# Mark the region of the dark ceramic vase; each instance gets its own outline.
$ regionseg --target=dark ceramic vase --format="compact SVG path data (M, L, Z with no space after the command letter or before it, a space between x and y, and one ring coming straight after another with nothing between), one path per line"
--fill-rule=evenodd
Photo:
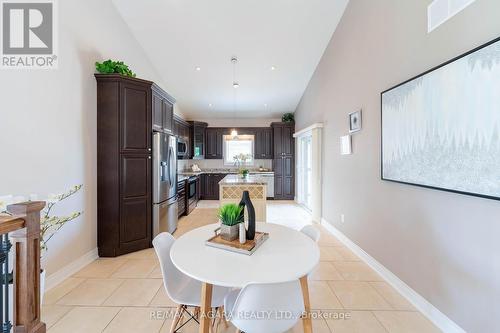
M253 205L250 199L249 192L247 191L243 191L242 199L241 200L239 204L240 207L244 207L241 213L242 215L242 220L244 217L244 213L245 207L247 208L248 220L248 228L246 232L246 239L249 240L253 240L255 236L255 210Z

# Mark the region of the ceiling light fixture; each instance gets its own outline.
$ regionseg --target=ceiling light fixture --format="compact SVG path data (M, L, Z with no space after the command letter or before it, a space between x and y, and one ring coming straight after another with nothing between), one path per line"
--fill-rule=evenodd
M196 67L195 68L196 71L201 71L201 67L198 66Z
M231 62L233 66L233 89L234 87L233 91L233 110L235 117L236 115L236 88L239 88L239 84L236 80L236 67L238 60L236 56L231 57ZM238 137L238 133L236 129L231 130L231 135L233 139L237 139Z
M270 67L271 71L277 70L276 69L276 67L274 66L272 66Z
M233 65L233 88L239 88L240 85L239 84L236 80L235 75L236 77L235 71L236 73L236 65L238 61L237 57L233 56L231 59L231 61Z

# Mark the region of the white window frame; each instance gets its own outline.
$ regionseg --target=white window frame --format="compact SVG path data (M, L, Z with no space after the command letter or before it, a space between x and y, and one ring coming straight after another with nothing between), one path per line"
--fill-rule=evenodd
M252 157L251 161L245 163L240 166L253 166L255 163L255 136L253 135L239 135L235 137L234 137L230 135L224 135L223 138L223 162L225 166L232 166L236 165L232 157L230 161L226 160L227 152L227 147L228 141L239 141L243 140L246 141L250 141L252 142L251 147L251 153L250 153Z

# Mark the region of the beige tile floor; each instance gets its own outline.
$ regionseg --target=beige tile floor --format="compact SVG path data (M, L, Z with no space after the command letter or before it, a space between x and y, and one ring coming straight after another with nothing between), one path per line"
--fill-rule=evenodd
M121 332L160 333L169 332L171 319L165 317L176 306L165 294L160 270L153 248L119 257L98 259L46 293L42 310L42 318L46 323L50 333L76 333ZM309 278L312 308L323 314L323 318L313 320L314 333L372 333L384 332L395 333L416 333L439 332L429 321L372 270L324 229L320 227L321 231L320 247L321 251L321 262ZM309 222L310 217L303 209L293 203L276 201L268 203L268 221L285 225L298 229ZM177 237L190 230L216 221L216 210L218 203L213 201L204 201L188 216L181 219L175 235ZM180 332L197 333L197 325L192 321ZM299 322L290 332L302 332L302 326ZM231 327L218 330L222 333L234 332L235 328Z

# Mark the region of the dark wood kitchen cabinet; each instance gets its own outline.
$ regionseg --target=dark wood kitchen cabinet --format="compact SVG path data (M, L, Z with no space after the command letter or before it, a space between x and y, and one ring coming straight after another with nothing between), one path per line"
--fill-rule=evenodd
M189 135L191 147L190 154L190 159L204 159L206 150L205 139L205 134L208 124L203 122L193 121L189 121L190 128L189 129L190 133Z
M201 199L206 200L219 200L219 183L227 174L215 173L201 174Z
M154 84L152 86L152 107L153 121L152 125L154 130L167 133L173 133L173 105L176 101L160 88Z
M206 144L205 159L223 159L223 136L226 129L220 128L206 128Z
M274 186L274 198L284 200L293 200L295 192L295 165L294 167L295 158L294 154L295 148L295 141L293 137L294 129L294 123L272 123L271 125L273 132L274 151L273 154Z
M273 132L272 128L257 128L255 131L255 147L254 154L256 159L273 159Z
M182 138L185 140L189 140L189 123L177 116L175 114L173 120L174 121L173 130L173 134L178 137Z
M167 94L163 92L153 82L114 74L95 74L97 82L97 223L98 253L100 257L112 257L151 247L152 231L152 160L151 143L154 121L153 105L159 101L153 96L160 95L166 98Z

